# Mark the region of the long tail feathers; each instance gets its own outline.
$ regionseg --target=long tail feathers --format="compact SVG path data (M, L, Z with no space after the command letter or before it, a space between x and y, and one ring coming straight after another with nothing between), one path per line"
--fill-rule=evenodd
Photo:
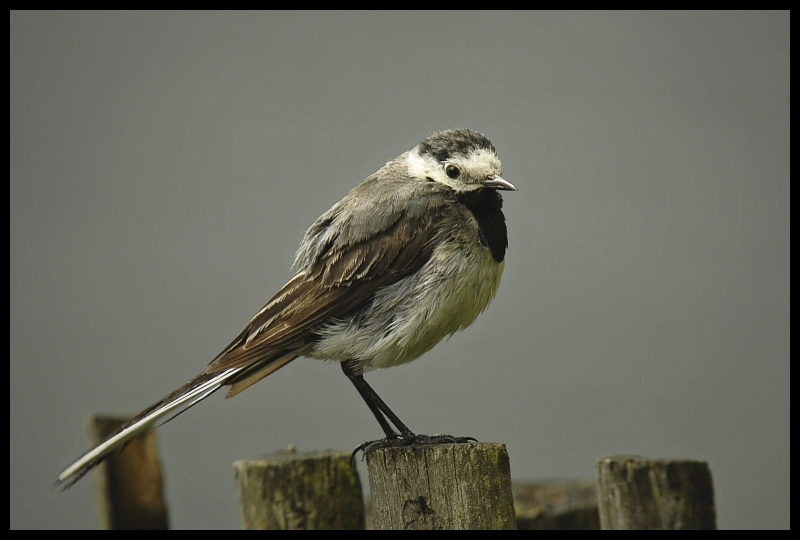
M166 421L206 398L231 380L233 376L246 368L237 367L213 374L202 374L194 378L162 400L140 413L120 427L116 432L103 442L85 454L59 474L56 484L66 488L72 485L101 462L113 452L144 431L166 417Z

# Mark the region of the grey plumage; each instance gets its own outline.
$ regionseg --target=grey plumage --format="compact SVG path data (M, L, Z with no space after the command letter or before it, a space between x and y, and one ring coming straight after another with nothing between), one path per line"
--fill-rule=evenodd
M503 270L507 238L499 190L515 190L514 186L501 178L501 165L491 141L475 131L462 129L439 132L393 160L358 185L307 229L295 259L296 274L251 320L239 335L213 360L205 372L126 423L117 433L61 472L57 480L70 485L131 438L165 416L179 413L222 387L229 386L228 398L237 394L299 356L339 361L390 439L413 436L364 381L361 375L372 369L389 367L414 360L447 336L470 325L494 297ZM396 434L386 418L401 432Z

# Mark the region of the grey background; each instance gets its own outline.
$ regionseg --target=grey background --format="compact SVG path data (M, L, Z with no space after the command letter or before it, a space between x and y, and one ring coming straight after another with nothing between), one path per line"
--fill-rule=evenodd
M507 443L515 478L593 475L595 458L615 453L707 459L713 471L720 527L789 527L789 12L640 13L107 13L11 12L10 22L10 527L96 527L91 479L62 494L51 488L57 472L85 449L84 419L92 412L136 412L199 372L289 277L289 263L306 227L360 180L437 129L463 126L483 131L496 143L508 178L520 189L505 196L510 239L506 270L497 299L477 323L409 366L371 373L368 379L403 419L419 433L447 432ZM173 525L182 528L238 528L231 464L234 460L283 447L347 449L382 432L337 365L300 359L232 401L219 394L159 430Z

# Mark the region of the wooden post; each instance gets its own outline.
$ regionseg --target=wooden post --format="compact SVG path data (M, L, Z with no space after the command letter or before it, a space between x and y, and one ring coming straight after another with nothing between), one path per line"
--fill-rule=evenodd
M510 463L505 445L497 443L462 443L458 444L426 445L377 449L367 454L367 460L373 507L373 521L375 529L517 529L511 488Z
M114 453L97 468L96 494L102 528L110 530L160 530L169 528L168 515L163 492L163 480L154 429L149 429L131 441L122 449ZM94 446L107 438L111 432L127 420L127 417L100 415L92 415L88 421L90 443Z
M648 459L638 456L610 456L598 460L598 500L601 528L622 530L629 529L649 530L654 529L716 529L716 518L711 474L707 462L692 460L662 460Z
M357 471L351 465L349 452L315 452L299 453L291 446L285 450L264 457L235 461L234 469L243 529L304 530L364 529L364 506L361 486Z
M526 483L515 482L512 486L514 498L518 530L600 530L597 497L597 479L593 478L539 480Z

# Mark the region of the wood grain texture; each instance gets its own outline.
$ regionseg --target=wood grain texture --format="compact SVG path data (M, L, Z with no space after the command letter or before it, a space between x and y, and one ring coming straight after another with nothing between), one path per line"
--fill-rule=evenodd
M638 456L610 456L598 460L598 500L601 528L621 530L681 529L701 530L716 529L716 515L714 503L712 478L707 462L692 460L671 460L649 459Z
M288 530L309 530L364 529L364 505L361 484L356 470L351 467L350 453L334 452L317 452L297 453L291 448L262 457L235 461L234 468L242 525L244 529Z
M374 450L367 455L367 461L373 505L373 521L375 529L517 529L511 485L509 457L505 445L497 443L466 443L399 447Z
M111 530L160 530L169 528L168 513L163 490L163 477L158 452L155 430L149 429L129 442L125 447L112 454L98 469L96 484L96 494L101 528ZM94 415L88 421L90 444L93 446L103 441L129 418L120 416Z

